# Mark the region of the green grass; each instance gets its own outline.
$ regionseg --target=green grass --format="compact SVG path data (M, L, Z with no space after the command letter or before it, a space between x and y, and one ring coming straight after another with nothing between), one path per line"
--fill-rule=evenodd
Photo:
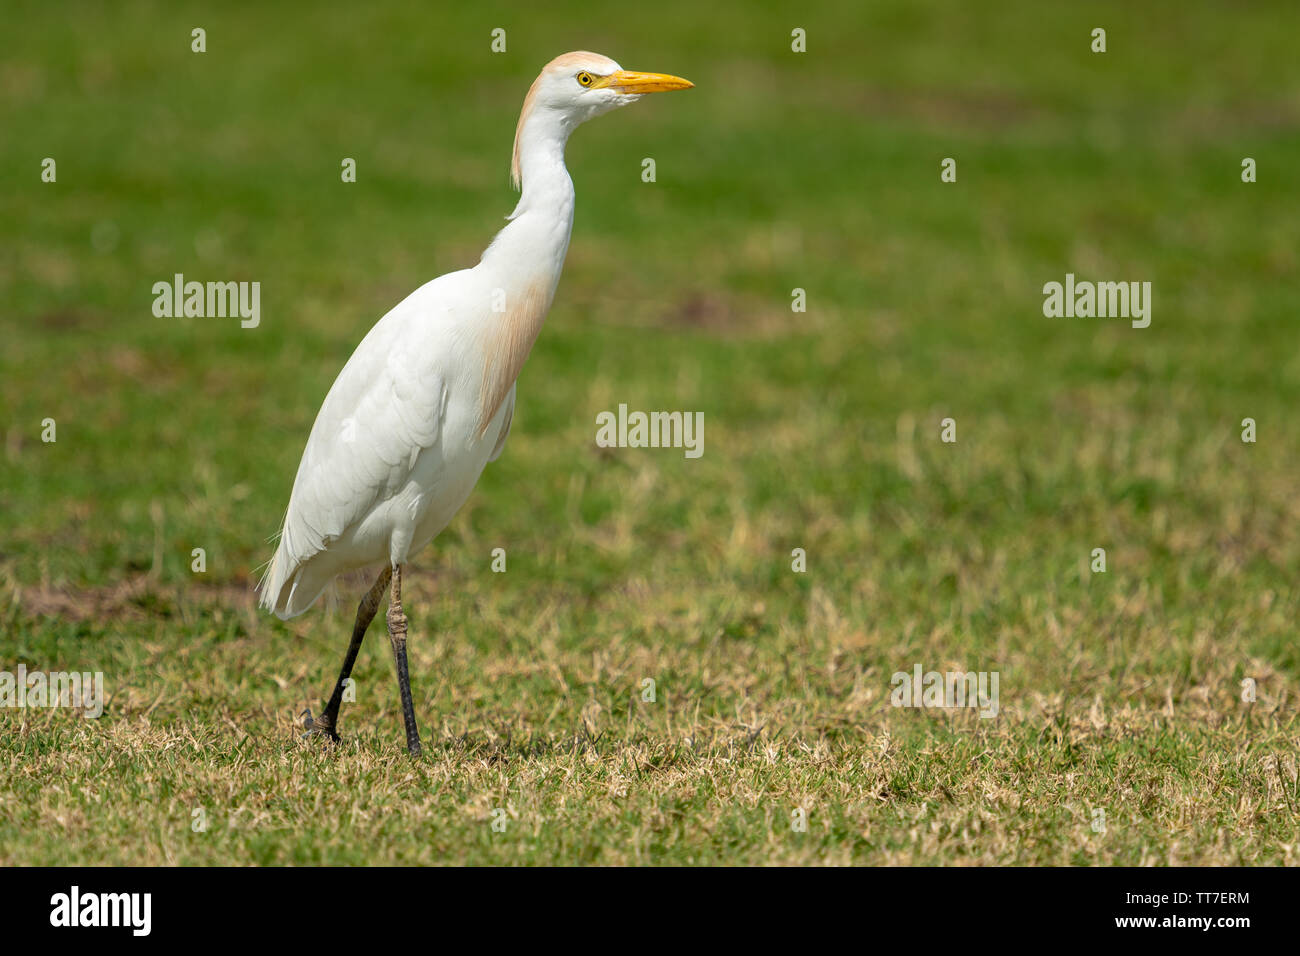
M110 703L94 722L67 710L0 709L0 863L1296 863L1297 781L1300 363L1295 325L1300 153L1300 14L1291 3L884 4L548 4L545 16L498 5L193 6L157 3L51 6L19 0L0 43L0 669L104 671ZM412 288L473 262L514 204L506 176L517 108L540 64L574 47L691 78L697 86L585 125L568 148L579 208L556 305L521 379L512 437L462 512L406 576L411 666L426 755L406 757L391 659L379 624L361 654L337 750L299 741L298 714L330 691L362 581L342 581L336 599L285 625L254 609L251 591L321 397L367 328ZM1064 276L1153 282L1153 324L1043 318L1041 287ZM1000 673L1000 715L890 707L890 675L914 666ZM704 412L705 454L594 447L596 414L618 406ZM153 318L150 288L173 275L262 282L262 321ZM338 181L342 156L358 159L358 183ZM1108 53L1088 52L1092 27L1108 29ZM808 53L789 52L792 27L808 30ZM208 53L189 52L192 27L207 29ZM1258 160L1258 183L1240 182L1242 157ZM957 158L958 183L940 183L939 163ZM1107 573L1088 572L1094 547L1107 549ZM489 52L494 27L507 29L508 53ZM790 312L792 288L807 289L808 312ZM45 156L57 159L58 183L39 181ZM639 181L644 156L656 158L658 182ZM1258 443L1239 440L1243 417L1258 422ZM958 442L939 442L943 418L957 420ZM508 572L490 573L495 547L508 550ZM792 549L807 549L807 573L791 572ZM42 419L57 420L57 443L41 442Z

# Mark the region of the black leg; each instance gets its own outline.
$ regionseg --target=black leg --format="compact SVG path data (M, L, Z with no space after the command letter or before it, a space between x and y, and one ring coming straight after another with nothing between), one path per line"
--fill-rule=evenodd
M350 643L336 684L324 711L319 718L313 718L308 711L306 722L307 731L321 734L337 742L339 738L337 732L337 720L346 682L350 676L366 632L377 612L378 607L392 575L392 569L386 565L373 585L360 601Z
M410 687L406 650L407 622L401 603L401 565L392 569L391 594L390 603L387 613L387 624L398 676L408 752L413 756L420 756L422 749L416 724Z

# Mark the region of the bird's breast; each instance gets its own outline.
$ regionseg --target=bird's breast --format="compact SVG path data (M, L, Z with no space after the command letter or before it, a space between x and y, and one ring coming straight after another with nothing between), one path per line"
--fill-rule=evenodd
M539 276L522 286L512 294L506 290L503 311L494 313L485 324L481 342L482 379L481 383L477 438L485 436L514 384L537 338L551 303L555 282L551 276Z

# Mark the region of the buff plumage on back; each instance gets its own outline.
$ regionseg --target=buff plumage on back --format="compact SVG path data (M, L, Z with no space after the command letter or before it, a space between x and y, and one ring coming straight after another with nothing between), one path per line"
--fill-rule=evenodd
M523 104L517 125L513 149L511 169L511 180L513 187L517 190L521 189L521 134L526 120L533 108L539 84L546 75L553 72L578 69L584 65L590 65L593 61L610 63L612 69L617 67L604 56L587 51L573 51L556 57L546 65L531 86Z

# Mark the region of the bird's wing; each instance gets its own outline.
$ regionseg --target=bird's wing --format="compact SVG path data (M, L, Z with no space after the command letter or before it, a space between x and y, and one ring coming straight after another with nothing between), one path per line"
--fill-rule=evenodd
M290 570L322 550L363 519L378 505L406 486L420 452L439 445L448 395L446 381L420 351L400 342L401 322L377 325L358 348L330 390L313 427L294 485L281 543Z
M494 447L488 459L488 463L497 461L503 451L512 423L515 404L515 386L512 386L507 399L503 423Z

